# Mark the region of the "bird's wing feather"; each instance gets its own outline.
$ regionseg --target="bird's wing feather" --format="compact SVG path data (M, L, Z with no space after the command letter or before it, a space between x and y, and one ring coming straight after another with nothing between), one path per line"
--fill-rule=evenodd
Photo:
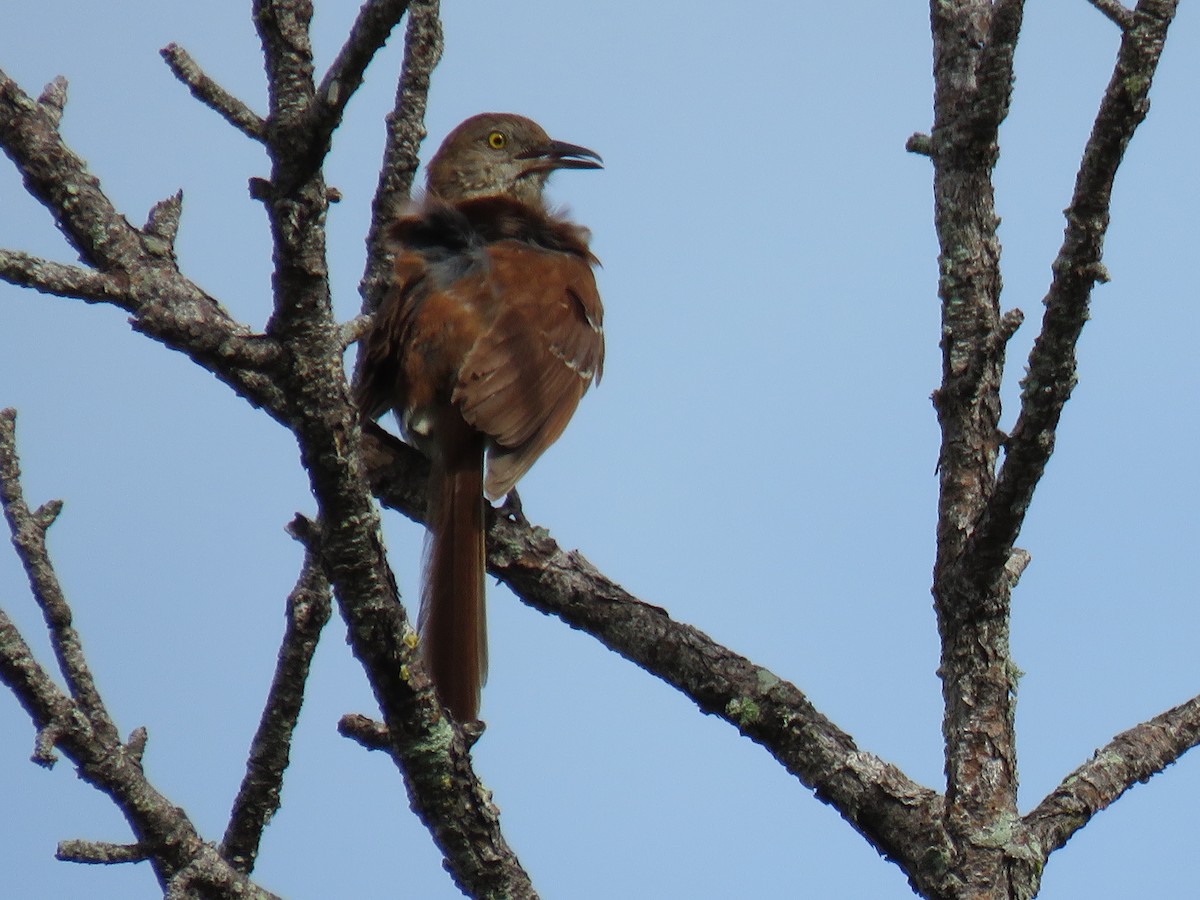
M585 390L600 375L604 349L601 306L589 259L576 254L549 250L514 241L502 241L488 246L489 280L498 299L497 312L463 360L452 398L467 422L491 438L485 489L490 498L503 496L564 429Z

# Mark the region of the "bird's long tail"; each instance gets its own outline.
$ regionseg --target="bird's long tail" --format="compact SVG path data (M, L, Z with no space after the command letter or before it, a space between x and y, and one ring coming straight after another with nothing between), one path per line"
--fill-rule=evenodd
M442 702L459 723L476 721L487 669L487 645L484 589L485 570L483 488L483 443L481 438L458 443L452 454L443 454L433 460L429 485L428 530L422 596L418 624L423 654Z

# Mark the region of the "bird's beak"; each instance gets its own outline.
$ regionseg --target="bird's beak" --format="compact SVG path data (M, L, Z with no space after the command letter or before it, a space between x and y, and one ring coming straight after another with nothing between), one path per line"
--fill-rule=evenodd
M584 147L560 141L552 141L547 144L517 154L517 159L534 161L527 171L552 171L556 169L598 169L603 168L600 155Z

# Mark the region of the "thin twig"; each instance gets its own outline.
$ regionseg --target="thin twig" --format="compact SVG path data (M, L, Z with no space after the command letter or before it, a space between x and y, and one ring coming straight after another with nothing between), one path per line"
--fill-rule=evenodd
M117 731L102 703L84 654L81 639L72 624L72 614L50 561L46 544L46 532L61 509L61 502L53 501L31 512L21 490L19 463L15 448L15 410L0 410L0 500L13 537L13 543L30 582L32 593L44 616L57 662L72 697L102 740L117 742Z
M1091 4L1124 31L1131 29L1135 22L1135 13L1118 0L1088 0Z
M177 191L174 195L157 202L151 209L142 231L148 249L158 255L174 259L174 248L181 217L183 196L181 191Z
M51 120L56 124L61 120L67 100L67 93L68 83L65 77L60 75L55 77L51 82L47 84L38 98L38 103Z
M96 865L106 865L142 862L150 859L150 855L141 844L122 844L74 839L59 842L55 856L60 861Z
M15 285L28 287L43 293L92 302L109 303L130 311L134 303L124 279L90 269L73 266L38 258L18 251L0 250L0 279Z
M337 728L340 734L355 741L368 750L383 751L391 751L388 730L385 724L361 714L348 714L340 717Z
M363 299L362 312L374 312L382 299L390 279L389 249L386 245L386 226L410 196L419 160L420 145L426 134L424 123L431 74L442 56L443 40L439 0L413 0L410 8L405 40L405 54L393 109L387 118L387 132L380 177L372 203L372 214L367 239L367 263L358 289Z
M303 568L297 583L287 600L287 625L279 652L277 665L258 729L251 745L246 771L219 852L239 871L249 874L253 869L263 831L279 806L283 775L289 763L292 736L298 720L311 661L321 632L330 617L330 589L317 557L306 552Z
M252 139L261 142L266 139L267 127L265 120L257 114L245 103L228 92L203 71L195 60L181 47L173 42L160 50L161 55L174 75L187 86L192 95L220 115L235 128Z
M320 83L310 113L310 125L313 141L326 147L333 132L341 122L345 107L362 82L365 70L377 52L382 48L409 6L409 0L368 0L361 8L346 41Z

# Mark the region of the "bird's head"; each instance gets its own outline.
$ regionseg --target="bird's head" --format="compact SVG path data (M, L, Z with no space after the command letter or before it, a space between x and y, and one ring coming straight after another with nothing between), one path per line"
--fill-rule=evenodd
M551 139L539 125L528 118L513 114L485 113L469 118L449 133L430 162L427 178L428 190L444 200L452 202L486 196L506 196L531 205L541 205L544 186L550 173L558 169L602 169L600 156L587 148Z

